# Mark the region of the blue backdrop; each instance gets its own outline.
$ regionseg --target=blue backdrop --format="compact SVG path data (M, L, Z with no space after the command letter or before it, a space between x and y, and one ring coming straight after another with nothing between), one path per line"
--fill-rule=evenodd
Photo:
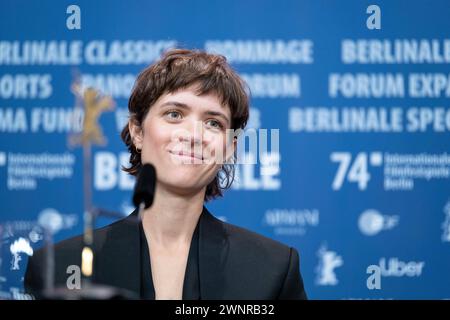
M70 145L69 136L79 131L82 118L72 84L78 80L83 88L92 86L114 100L115 110L101 114L100 123L108 144L93 147L92 158L93 205L124 214L131 212L131 193L134 180L120 172L120 164L126 164L128 157L119 134L126 120L127 100L136 75L168 48L176 46L203 49L225 55L247 82L252 94L250 128L279 129L279 149L268 150L270 164L238 165L236 184L223 198L207 204L214 214L231 223L245 227L295 247L300 251L300 264L308 296L313 299L432 299L450 298L450 155L450 108L450 1L210 1L2 1L0 6L0 177L2 248L0 287L3 297L18 297L29 250L42 244L42 237L33 227L33 220L52 221L55 240L82 233L83 193L83 161L81 148Z

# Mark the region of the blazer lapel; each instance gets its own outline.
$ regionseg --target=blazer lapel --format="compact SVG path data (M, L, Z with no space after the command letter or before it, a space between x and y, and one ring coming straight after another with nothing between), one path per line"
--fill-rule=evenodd
M95 280L100 283L106 283L112 286L130 291L139 299L141 291L140 239L139 222L137 218L137 210L129 216L111 226L101 244L96 253L96 259ZM217 300L223 299L224 289L226 285L225 268L229 250L227 235L222 222L213 216L204 206L199 221L199 248L198 257L199 265L200 299Z
M223 294L226 287L225 267L229 249L227 235L222 222L216 218L204 207L199 223L199 267L200 289L200 298L206 300L216 300L223 299Z

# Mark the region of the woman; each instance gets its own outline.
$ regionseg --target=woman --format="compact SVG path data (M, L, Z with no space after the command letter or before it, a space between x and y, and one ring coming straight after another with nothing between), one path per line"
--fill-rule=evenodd
M129 101L130 121L121 133L130 153L130 167L123 170L137 176L142 163L152 163L156 169L157 179L153 205L141 214L142 222L137 224L132 222L137 212L122 220L95 232L95 282L126 289L145 299L306 299L299 267L298 251L273 240L216 219L204 206L204 202L222 195L222 190L230 186L233 175L232 163L236 158L236 130L245 128L249 114L249 103L243 82L227 63L224 57L203 52L177 49L169 51L157 62L146 69L139 75ZM67 279L66 267L71 264L80 265L81 237L59 243L55 249L56 283L65 284ZM38 276L41 254L37 254L30 260L25 280L28 291L35 292L42 282Z

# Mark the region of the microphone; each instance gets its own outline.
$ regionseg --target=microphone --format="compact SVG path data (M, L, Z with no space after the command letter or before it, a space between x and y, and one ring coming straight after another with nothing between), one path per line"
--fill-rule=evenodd
M150 163L146 163L141 167L137 181L135 187L133 197L133 203L139 210L139 218L143 210L148 208L152 205L154 197L156 182L156 171L154 166Z
M138 215L138 221L140 221L142 211L150 207L153 202L156 180L156 171L153 165L148 163L141 167L135 188L133 198L134 205L139 208ZM107 212L106 211L97 209L98 210L92 210L87 213L85 217L86 226L85 238L85 245L82 251L82 262L81 269L85 280L89 281L92 279L93 269L94 249L93 242L93 232L96 218L98 214L113 216L116 214ZM91 235L87 238L86 235Z

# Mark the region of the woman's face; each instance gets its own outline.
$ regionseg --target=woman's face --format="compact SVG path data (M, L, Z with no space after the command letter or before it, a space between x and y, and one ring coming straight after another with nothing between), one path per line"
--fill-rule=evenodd
M185 195L197 193L203 190L213 180L224 161L233 155L235 148L235 139L227 138L231 124L231 113L229 107L222 105L218 96L214 94L209 94L197 96L194 86L171 93L162 95L150 109L144 119L141 128L130 122L130 132L135 146L141 150L141 163L150 163L155 166L157 174L157 181L159 185L174 192Z

